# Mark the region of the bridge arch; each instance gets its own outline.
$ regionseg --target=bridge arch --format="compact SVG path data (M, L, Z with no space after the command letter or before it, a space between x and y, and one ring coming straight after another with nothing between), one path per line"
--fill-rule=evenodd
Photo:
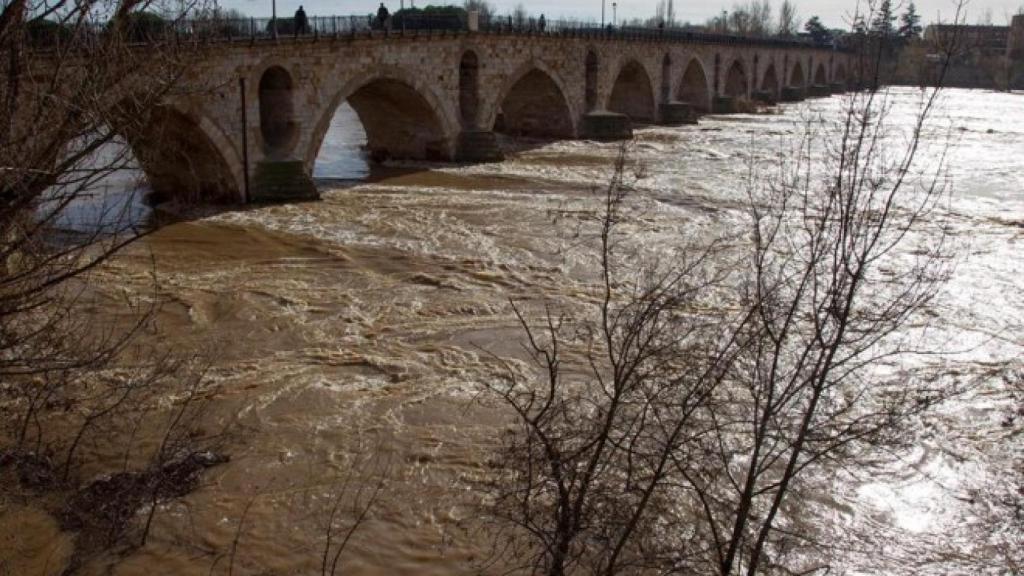
M186 202L223 203L244 201L242 183L244 176L238 153L224 134L214 123L204 116L181 110L171 105L164 105L153 109L143 132L124 135L158 202L172 199Z
M472 128L476 126L478 118L479 98L479 58L474 50L466 50L460 59L459 72L459 107L462 124L464 128Z
M774 62L770 62L766 68L761 81L760 88L761 92L767 92L771 94L773 98L778 98L780 93L780 85Z
M563 83L556 74L539 62L528 62L512 75L500 91L487 125L493 130L519 136L546 138L573 138L576 133L575 119Z
M741 59L735 58L726 70L723 88L723 95L728 97L737 98L746 98L748 94L748 88L749 84L746 72Z
M794 59L794 63L788 80L788 86L794 88L805 88L806 81L802 65L799 59Z
M656 114L656 108L653 83L646 69L635 59L629 59L621 67L616 77L609 97L607 109L613 112L621 113L629 116L631 120L653 122Z
M598 102L598 82L599 62L597 54L593 49L589 49L586 56L584 64L585 68L585 111L589 112L597 108Z
M702 112L710 112L711 104L711 91L708 77L704 67L698 57L691 57L679 82L676 93L676 99L689 104L695 109Z
M822 86L828 83L826 71L825 66L823 62L819 62L816 69L814 77L814 84L818 86Z
M286 156L293 149L299 135L299 131L295 116L294 100L295 84L291 74L281 65L270 65L260 74L258 85L258 94L260 133L264 153L269 157Z
M412 75L399 68L383 67L357 75L338 89L322 111L304 156L307 166L313 166L330 123L339 106L347 101L356 113L364 129L371 158L377 161L392 159L448 160L453 156L455 134L460 122L448 113L433 91L417 82Z

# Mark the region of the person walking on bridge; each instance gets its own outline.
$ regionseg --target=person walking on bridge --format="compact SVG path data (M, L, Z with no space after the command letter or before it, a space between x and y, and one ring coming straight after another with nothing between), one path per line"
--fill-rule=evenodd
M385 6L383 2L381 2L377 12L377 18L376 27L379 29L385 29L388 19L390 15L388 10Z
M309 25L307 16L302 5L300 5L294 16L295 33L298 35L308 34L309 30Z

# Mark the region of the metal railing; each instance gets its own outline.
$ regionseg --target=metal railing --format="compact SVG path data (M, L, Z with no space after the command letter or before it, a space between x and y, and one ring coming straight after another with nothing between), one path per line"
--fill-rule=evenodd
M713 33L695 30L691 28L661 27L617 26L611 24L601 25L591 21L569 20L543 20L533 17L518 17L511 15L492 17L486 21L480 21L480 31L494 33L541 35L550 35L566 37L578 37L640 41L661 41L681 43L722 44L751 45L781 47L810 47L827 48L802 38L758 37Z
M122 32L134 43L185 42L222 42L333 38L365 36L405 36L426 33L471 33L467 18L458 14L429 15L400 13L383 20L373 15L323 16L308 16L304 22L295 18L216 18L170 20L150 19L129 22ZM480 19L472 32L499 35L517 35L633 41L649 41L695 44L749 45L775 47L832 48L799 38L751 37L706 32L682 28L623 27L576 20L548 20L540 18L517 16L493 16ZM43 47L65 39L71 32L53 22L45 25L32 27L29 34L33 45ZM103 23L90 26L90 34L101 35L108 29Z

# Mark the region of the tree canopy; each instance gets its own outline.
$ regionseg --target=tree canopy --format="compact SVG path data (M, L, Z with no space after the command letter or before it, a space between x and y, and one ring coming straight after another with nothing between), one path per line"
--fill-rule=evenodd
M818 16L812 16L805 24L804 29L811 37L816 44L827 44L831 42L833 38L831 31L823 25Z

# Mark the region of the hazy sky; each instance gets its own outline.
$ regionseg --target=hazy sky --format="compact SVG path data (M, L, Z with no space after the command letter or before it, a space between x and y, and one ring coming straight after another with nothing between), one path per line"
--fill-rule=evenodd
M309 15L332 15L363 14L375 11L380 0L276 0L279 14L290 15L302 3ZM555 3L543 0L521 0L530 13L544 13L548 19L563 17L600 19L602 0L561 0ZM848 27L849 18L857 8L857 0L794 0L802 22L812 15L818 15L830 27ZM966 9L968 23L979 23L990 13L992 24L1006 24L1009 16L1024 5L1024 0L969 0ZM732 10L735 0L688 1L676 0L676 13L679 20L701 23L724 10ZM940 19L951 20L955 10L955 0L916 0L915 5L925 24ZM618 0L618 18L646 17L654 14L658 0ZM222 8L235 8L254 16L265 16L271 13L271 0L219 0ZM516 0L492 0L500 13L510 12L520 1ZM414 0L417 5L454 3L461 4L461 0ZM399 7L400 0L384 0L392 12ZM612 13L611 0L606 0L607 21L611 21ZM895 6L908 0L893 0ZM783 0L771 0L776 7Z

